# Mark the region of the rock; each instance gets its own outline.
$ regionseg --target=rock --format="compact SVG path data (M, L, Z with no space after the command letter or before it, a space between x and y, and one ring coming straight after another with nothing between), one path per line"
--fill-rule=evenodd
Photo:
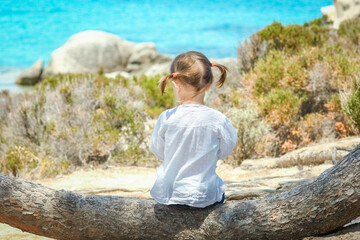
M139 72L143 73L148 68L154 65L154 63L160 64L167 63L170 65L172 58L168 56L158 54L154 43L141 43L136 45L128 61L128 64L126 68L126 71L131 72Z
M334 1L336 20L335 18L333 27L337 29L340 25L340 23L348 19L359 17L360 13L360 5L358 0L338 0Z
M97 72L101 67L104 72L111 72L125 70L128 60L136 45L137 44L120 39L118 36L108 33L100 31L85 31L74 35L64 44L53 52L49 63L45 70L45 74L72 73Z
M16 83L22 85L33 85L39 82L43 69L43 60L41 59L39 59L29 68L20 73L20 74L16 80Z
M171 61L169 61L167 62L158 64L154 64L150 66L146 69L140 74L143 74L147 76L154 76L159 74L162 75L168 74L170 73L170 69Z
M332 142L327 142L322 144L318 144L314 146L310 146L295 150L284 155L277 159L275 163L272 167L279 168L284 168L294 166L317 165L325 163L327 161L332 161L334 157L334 147L341 151L337 151L335 156L335 160L340 161L343 157L349 153L348 151L343 151L342 148L353 148L360 143L360 138L355 138L347 138L340 141Z
M133 74L141 74L154 64L160 64L171 61L171 57L157 53L154 43L136 43L123 40L116 35L100 31L91 31L79 32L73 36L59 48L52 52L50 61L44 72L43 76L50 74L82 73L89 72L93 73L97 72L101 69L104 73L119 72L127 72Z
M118 76L120 75L122 77L126 78L130 78L131 76L128 72L122 71L117 71L115 72L107 73L106 72L105 77L114 79Z
M277 159L278 158L272 158L266 157L268 158L254 159L247 159L242 161L240 167L243 170L252 170L261 169L272 168L275 166Z

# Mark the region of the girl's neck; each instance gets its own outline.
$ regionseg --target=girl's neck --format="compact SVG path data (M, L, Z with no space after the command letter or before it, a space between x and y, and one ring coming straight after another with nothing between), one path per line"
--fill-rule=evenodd
M180 102L180 104L191 104L204 105L204 96L205 94L203 93L201 93L197 95L196 96L189 99L186 99Z
M182 102L181 101L181 105L191 104L200 105L204 105L204 103L202 102L186 101Z
M202 91L199 93L196 92L194 87L190 86L191 85L184 84L180 82L173 82L174 84L174 91L176 99L180 104L191 104L204 105L204 103L205 91Z

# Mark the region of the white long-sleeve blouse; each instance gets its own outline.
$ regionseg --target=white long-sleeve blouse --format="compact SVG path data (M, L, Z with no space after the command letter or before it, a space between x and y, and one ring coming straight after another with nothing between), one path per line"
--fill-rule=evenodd
M192 104L184 104L177 107L165 111L160 115L153 132L151 140L151 150L157 158L163 160L163 162L157 171L157 178L150 192L153 199L162 204L182 204L202 208L222 200L222 196L225 190L225 184L215 172L217 161L230 155L237 141L237 133L227 117L218 111L204 105Z

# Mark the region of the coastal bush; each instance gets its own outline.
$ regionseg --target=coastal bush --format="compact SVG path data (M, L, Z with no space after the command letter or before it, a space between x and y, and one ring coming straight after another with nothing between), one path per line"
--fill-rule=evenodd
M6 142L6 141L2 134L3 130L2 129L4 126L6 122L6 119L10 110L11 103L11 99L10 95L8 91L1 91L0 94L0 148L1 150Z
M344 21L340 24L338 32L339 36L345 37L351 40L351 42L357 46L360 44L359 40L360 36L360 18L358 17L359 18L355 18L347 20Z
M161 94L159 87L159 82L162 77L161 75L158 75L151 77L143 75L138 78L134 76L133 81L141 87L144 93L144 101L147 106L147 113L153 116L158 116L163 111L170 108L174 107L175 103L174 95L172 90L170 84L166 86L164 95Z
M38 160L34 154L30 151L22 147L16 146L14 146L9 150L1 160L0 163L1 171L7 174L11 174L14 176L18 176L19 172L25 168L26 167L31 170L31 169L35 168L38 164Z
M282 52L277 50L271 50L266 57L258 60L255 65L253 70L244 76L244 81L254 82L252 89L255 101L258 103L262 113L269 123L278 124L290 123L296 116L300 110L300 107L303 101L306 100L306 89L308 74L304 66L304 63L301 57L295 56L288 56Z
M53 177L59 174L62 174L67 172L69 165L68 161L64 160L56 161L50 157L39 157L39 153L27 147L17 146L13 146L5 153L4 157L0 159L0 169L3 173L15 176L26 176L39 178L42 177Z
M241 43L238 48L239 69L243 70L242 83L242 90L233 90L245 95L247 99L255 101L259 107L260 114L273 129L267 138L267 145L272 146L268 152L275 156L282 154L315 141L319 141L323 138L331 139L348 136L354 133L355 124L351 126L345 116L350 115L345 113L345 107L340 107L339 92L356 92L352 79L359 75L360 59L356 44L358 33L358 18L345 23L342 29L337 31L329 27L330 21L325 17L308 22L303 25L290 25L284 26L280 23L275 22L251 36L249 41ZM260 44L266 47L264 54L258 54ZM355 100L350 97L350 105L354 109ZM225 102L231 102L229 92ZM352 110L352 119L355 119L356 111ZM314 128L310 126L309 122L314 122ZM233 107L233 103L228 103Z
M342 107L343 107L345 113L351 121L353 126L357 133L360 133L360 77L358 76L354 79L353 83L354 87L353 88L348 96L343 95L342 103Z
M254 66L255 62L260 58L264 57L266 53L267 47L267 42L260 39L260 38L257 34L253 34L255 35L250 36L249 42L248 40L244 40L237 48L237 57L239 65L239 68L240 72L244 72L246 73L251 70Z
M142 100L143 96L142 90L137 89L134 81L127 82L122 79L111 80L99 75L70 75L57 77L53 76L46 79L33 92L18 94L10 97L8 113L0 124L2 139L0 143L0 159L2 163L2 170L8 169L10 174L27 174L20 169L37 169L37 172L43 176L48 176L69 171L79 166L90 164L99 164L109 161L116 163L136 165L145 158L149 161L147 165L156 164L149 150L149 132L144 130L147 116L144 112L145 106ZM21 160L24 153L18 149L27 149L37 160L35 165L31 162ZM12 146L18 146L16 152ZM124 87L125 82L129 88Z
M328 110L329 111L336 112L340 112L342 110L340 94L336 93L337 94L333 94L327 104L325 104L325 106Z
M321 46L329 37L329 30L327 27L323 26L316 21L308 23L303 26L297 24L284 26L280 23L276 21L269 25L262 30L257 33L261 40L268 42L268 51L274 49L284 51L288 51L292 53L297 52L305 47L316 46Z
M262 112L265 116L266 121L275 125L279 124L290 124L294 119L299 112L301 105L301 103L305 97L303 96L297 96L291 89L288 88L284 89L273 89L264 97L260 98Z
M226 113L229 117L229 118L237 132L238 137L237 142L232 154L229 158L236 162L236 166L237 165L241 164L242 160L257 156L258 155L255 150L260 147L266 135L270 129L268 125L260 118L256 110L256 106L252 105L252 104L244 108L230 108Z
M293 56L288 56L282 52L275 50L271 50L266 57L258 60L255 65L253 71L248 74L252 75L254 76L249 77L251 82L255 78L255 84L253 90L255 95L258 96L263 94L267 94L271 89L283 87L287 87L291 88L295 92L304 92L307 84L308 74L307 67L306 69L307 64L302 57L297 55ZM246 78L250 75L245 75L245 81L247 81Z
M334 77L331 82L332 86L339 89L348 89L352 87L352 83L351 79L359 72L360 63L359 58L353 51L345 49L337 50L333 54L326 56L327 63L331 66L331 69L333 73Z
M92 76L94 75L90 74L83 74L79 73L81 74L66 74L52 75L48 75L42 80L40 84L36 85L37 88L44 88L48 87L52 89L56 89L59 85L65 82L67 82L71 84L74 81L78 81L78 79L87 77Z
M260 59L255 65L252 74L255 74L256 78L255 82L254 91L255 95L260 96L258 95L266 94L274 88L279 88L281 80L284 76L285 57L281 51L270 51L266 57L267 58Z

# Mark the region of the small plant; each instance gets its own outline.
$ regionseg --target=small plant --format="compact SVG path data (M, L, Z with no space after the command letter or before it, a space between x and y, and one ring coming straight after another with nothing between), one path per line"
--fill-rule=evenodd
M280 23L275 21L273 23L257 33L260 37L260 38L268 43L268 50L274 49L278 50L287 51L291 53L297 52L301 50L302 48L312 46L320 46L328 39L329 33L328 35L329 29L326 27L321 25L316 22L309 23L303 26L294 24L295 25L290 25L284 26Z
M341 112L342 109L340 95L338 94L333 94L331 97L331 98L327 104L325 104L325 107L329 110L327 111L334 112Z
M291 89L287 88L288 89L274 89L270 91L270 93L261 99L261 106L262 112L269 123L278 124L290 124L290 122L294 120L295 116L300 112L301 102L306 98L303 96L299 96L294 93Z
M28 149L25 148L20 146L15 146L9 150L1 160L0 168L2 172L9 173L7 174L11 174L14 176L18 176L21 171L25 170L29 171L35 168L39 164L40 160L36 157L34 153Z
M360 131L360 78L358 77L354 79L353 85L353 89L349 95L348 97L343 96L342 101L342 106L344 110L345 113L351 121L355 130L359 133Z
M40 83L33 92L11 96L9 103L9 111L0 122L0 149L1 169L20 176L26 174L29 164L24 157L26 152L20 149L36 149L36 165L32 174L35 177L39 175L48 177L63 173L80 166L97 163L103 163L109 160L124 164L137 164L145 158L151 161L148 143L149 134L145 130L145 122L148 116L144 112L144 104L142 100L145 92L133 81L120 78L112 80L102 75L96 76L91 75L83 76L70 75L66 76L49 77L47 81ZM17 146L20 148L14 150L11 146ZM154 84L154 90L158 85Z
M340 24L338 32L339 36L341 36L349 38L352 42L353 44L357 45L359 44L360 36L360 18L355 18L348 20L344 21Z
M294 92L297 92L304 91L307 84L308 74L303 63L301 58L296 56L294 56L287 59L289 60L285 62L284 71L284 76L280 83L281 86L285 86L285 87L289 86Z
M152 116L157 116L163 111L170 108L174 107L174 103L175 103L173 91L169 85L166 88L163 96L159 88L159 82L162 76L158 75L153 77L148 77L143 75L139 78L134 77L134 82L142 88L144 92L144 100L148 107L147 112Z
M264 57L266 54L267 47L268 43L265 41L261 40L259 36L255 34L250 37L249 41L245 40L238 46L237 51L237 57L239 65L240 71L241 72L248 72L253 68L256 61L260 58Z
M255 149L258 145L262 144L264 138L269 131L269 127L264 121L260 119L255 106L249 106L245 108L231 108L227 113L233 125L237 131L238 137L237 144L234 149L233 154L230 156L235 159L238 165L242 160L247 159L256 155Z
M255 95L260 95L268 93L271 89L279 87L281 79L284 77L285 57L281 51L276 51L272 50L274 51L270 51L266 58L259 60L256 64L253 71L256 76L255 87L254 89Z

